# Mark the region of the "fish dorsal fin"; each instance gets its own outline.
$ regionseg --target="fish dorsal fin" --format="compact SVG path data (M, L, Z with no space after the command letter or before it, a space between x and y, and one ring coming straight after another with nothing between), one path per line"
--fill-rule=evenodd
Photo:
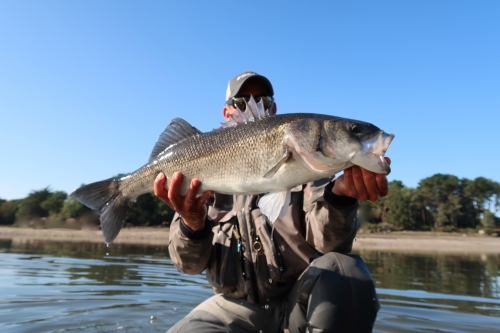
M259 199L258 205L262 213L267 216L269 220L273 223L279 217L284 217L288 209L291 199L291 190L284 190L280 192L269 193Z
M265 110L263 104L262 99L257 103L253 97L254 96L250 96L250 98L248 102L245 101L246 105L246 109L243 113L237 106L235 112L230 115L230 119L225 123L221 123L221 127L223 128L236 126L236 125L250 122L266 117L270 115L269 110Z
M181 141L194 136L201 134L202 132L188 123L188 122L180 118L174 118L166 128L160 135L158 140L155 145L150 155L149 162L157 158L164 150L173 145Z

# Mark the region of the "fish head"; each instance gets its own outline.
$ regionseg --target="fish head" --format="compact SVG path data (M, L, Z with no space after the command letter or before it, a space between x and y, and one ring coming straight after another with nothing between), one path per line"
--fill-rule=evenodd
M353 165L357 165L372 172L383 174L390 174L390 167L383 157L395 135L386 133L376 126L366 122L336 117L329 118L309 118L298 120L291 124L287 130L286 144L292 152L295 159L314 171L326 175L332 175Z
M370 123L355 120L338 118L338 119L325 120L323 123L323 131L320 140L320 147L325 156L335 159L344 159L348 158L351 163L373 172L383 174L389 174L391 169L389 165L384 158L386 151L394 138L394 134L388 134L376 126Z

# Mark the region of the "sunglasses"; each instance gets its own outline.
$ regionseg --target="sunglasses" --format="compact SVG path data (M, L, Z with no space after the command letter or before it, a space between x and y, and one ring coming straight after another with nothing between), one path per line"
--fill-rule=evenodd
M249 102L250 98L248 95L248 97L244 96L245 97L235 97L231 98L227 101L226 102L227 105L231 105L236 108L238 108L242 111L246 111L246 102ZM262 99L263 105L265 110L269 109L273 106L274 98L271 96L254 96L255 103L259 103Z

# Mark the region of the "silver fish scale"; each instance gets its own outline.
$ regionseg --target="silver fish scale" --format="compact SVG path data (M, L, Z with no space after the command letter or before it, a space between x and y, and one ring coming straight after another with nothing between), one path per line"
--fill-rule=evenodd
M183 173L185 177L181 192L186 194L191 179L198 178L202 181L201 191L212 190L219 193L234 194L255 194L282 190L318 178L313 173L303 167L292 159L281 168L274 176L269 179L262 177L283 157L284 149L282 142L285 136L284 129L292 122L299 119L317 117L325 119L335 118L322 115L302 114L291 114L258 119L254 121L229 128L219 129L189 138L167 149L158 158L123 179L120 189L125 197L134 198L144 193L153 191L154 180L159 172L164 172L169 181L174 172L179 171Z

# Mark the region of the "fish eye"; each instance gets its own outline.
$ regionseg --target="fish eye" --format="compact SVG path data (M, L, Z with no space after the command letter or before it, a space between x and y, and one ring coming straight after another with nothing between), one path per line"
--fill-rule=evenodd
M359 126L356 124L352 124L350 127L351 132L356 133L354 134L358 134L361 133L361 129L360 126Z

